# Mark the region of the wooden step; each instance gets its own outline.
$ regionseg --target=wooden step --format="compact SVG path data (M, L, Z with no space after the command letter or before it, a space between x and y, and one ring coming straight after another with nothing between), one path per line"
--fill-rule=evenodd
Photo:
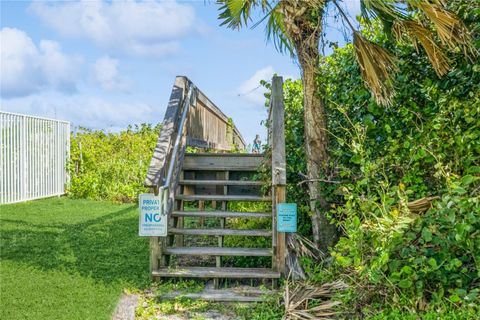
M264 154L262 153L234 153L230 152L224 153L201 152L196 152L194 153L185 153L185 157L214 157L218 158L225 157L236 157L255 158L264 158Z
M175 217L195 217L218 218L269 218L273 215L270 213L244 212L217 211L175 211L171 214Z
M201 154L186 154L183 163L183 170L188 170L199 171L203 170L226 171L257 171L259 167L264 161L263 155L249 154L235 154L229 153L221 154L203 153Z
M239 171L256 172L259 168L255 166L222 166L217 164L213 164L209 166L204 166L192 165L194 166L186 165L184 164L182 168L183 171Z
M274 279L280 277L280 273L266 268L238 268L218 267L220 268L212 267L178 267L176 268L161 268L152 272L152 276L167 277L174 277L197 278L235 278L239 279L250 278L257 278L261 279L266 278Z
M171 228L167 231L171 234L188 235L196 235L219 236L257 236L268 237L272 235L271 231L267 230L238 229L193 229L175 228Z
M217 247L167 247L164 251L165 254L170 255L196 255L219 256L271 256L272 254L271 249L265 248L239 248Z
M266 183L262 181L236 180L181 180L180 179L179 184L184 185L222 185L243 186L261 186L265 184Z
M264 290L254 289L248 290L238 291L234 289L206 289L202 291L194 293L176 292L172 292L164 294L160 296L161 299L172 300L178 298L178 297L195 300L200 300L212 302L228 302L241 303L260 302L264 301L273 294L275 294L275 291L269 290Z
M270 197L255 196L247 195L176 195L175 198L176 200L193 201L250 201L261 201L265 202L272 201Z

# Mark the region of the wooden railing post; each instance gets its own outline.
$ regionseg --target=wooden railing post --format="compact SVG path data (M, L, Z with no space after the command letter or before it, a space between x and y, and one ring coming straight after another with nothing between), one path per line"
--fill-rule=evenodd
M273 218L274 238L273 242L274 258L273 264L275 269L285 275L286 249L286 240L285 233L277 232L277 212L278 204L286 201L286 165L285 142L285 113L283 97L283 78L275 75L272 79L271 105L270 116L270 129L271 134L270 141L272 152L272 176Z
M151 276L153 271L158 270L159 264L159 260L161 256L161 249L159 239L159 237L150 237L150 246L149 244L150 250L150 274ZM158 195L158 188L152 188L151 191L156 195ZM152 275L152 280L155 280L153 276Z

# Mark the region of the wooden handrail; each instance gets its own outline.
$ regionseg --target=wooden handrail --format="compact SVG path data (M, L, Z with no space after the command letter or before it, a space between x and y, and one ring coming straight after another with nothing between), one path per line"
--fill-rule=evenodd
M246 145L242 136L236 127L222 111L200 90L196 88L195 100L192 103L192 108L188 111L185 129L182 134L186 140L186 145L194 147L207 148L226 151L231 150L233 146L241 150L245 149ZM174 145L184 106L183 101L188 92L188 88L195 85L186 77L182 76L177 76L173 87L158 140L153 154L144 184L147 187L159 189L165 181L167 173L165 171L168 167L170 161L172 149ZM232 137L227 140L228 130L232 130Z

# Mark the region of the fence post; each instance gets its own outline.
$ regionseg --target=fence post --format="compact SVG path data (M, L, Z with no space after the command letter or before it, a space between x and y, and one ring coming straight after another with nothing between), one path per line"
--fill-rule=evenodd
M28 166L27 159L27 146L26 131L27 133L26 126L26 116L22 116L22 143L21 150L22 148L21 156L21 160L22 168L21 173L22 177L20 180L22 184L21 191L22 192L21 199L27 199L27 170Z
M271 108L271 137L272 159L272 172L273 222L276 242L273 249L275 259L274 266L278 272L285 274L286 246L286 240L285 233L277 232L277 216L278 204L286 201L286 165L285 142L285 114L283 96L283 78L275 75L272 79Z

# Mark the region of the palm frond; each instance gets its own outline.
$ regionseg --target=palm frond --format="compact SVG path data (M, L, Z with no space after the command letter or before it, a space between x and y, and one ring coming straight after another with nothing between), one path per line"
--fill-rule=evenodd
M219 9L220 13L218 18L222 21L220 25L222 26L226 25L228 27L233 29L237 29L247 24L251 17L251 13L254 8L258 6L264 7L266 0L218 0L217 3L221 5Z
M478 55L478 53L473 45L472 37L465 25L455 14L448 11L440 5L441 1L437 0L436 3L431 3L427 1L418 1L412 2L412 5L421 10L434 26L442 44L448 47L450 50L461 49L466 57L472 59Z
M373 20L379 20L383 25L383 29L386 34L390 39L392 36L393 22L397 19L406 19L405 11L400 8L397 1L393 0L360 0L361 10L361 14L364 19L366 23L372 24Z
M338 312L334 309L341 302L330 299L335 295L337 291L346 289L348 287L343 281L338 281L321 285L316 285L304 283L298 283L292 287L292 285L287 281L285 288L284 300L285 306L285 315L284 319L291 320L328 319L334 319ZM309 305L312 300L316 302L314 306Z
M272 41L278 51L282 52L287 52L293 56L294 52L292 44L285 26L285 17L282 11L282 5L287 2L281 1L257 0L217 0L217 4L221 5L219 9L219 19L222 21L220 25L235 29L248 25L251 20L253 10L258 8L263 15L260 20L253 24L252 28L256 27L266 20L265 32L268 41ZM325 1L323 0L313 0L316 1Z
M267 40L272 41L276 48L280 52L288 52L292 56L294 56L294 50L291 39L288 36L285 25L285 18L282 12L281 7L277 6L271 12L265 28L266 28L265 33L266 31Z
M362 77L366 85L371 91L378 103L384 105L391 105L393 96L395 94L392 77L393 73L397 71L397 67L395 65L395 58L384 49L378 45L366 39L358 32L354 32L353 41L356 57L361 69Z
M393 20L400 16L404 16L403 15L402 11L398 9L397 2L399 1L391 0L361 0L361 13L364 18L368 21L368 20L377 18Z
M438 75L442 76L448 72L450 68L450 61L441 48L435 41L433 37L433 33L428 29L424 27L418 22L411 20L395 20L393 29L395 37L400 41L406 34L411 39L416 50L419 51L418 42L423 47L431 64Z

